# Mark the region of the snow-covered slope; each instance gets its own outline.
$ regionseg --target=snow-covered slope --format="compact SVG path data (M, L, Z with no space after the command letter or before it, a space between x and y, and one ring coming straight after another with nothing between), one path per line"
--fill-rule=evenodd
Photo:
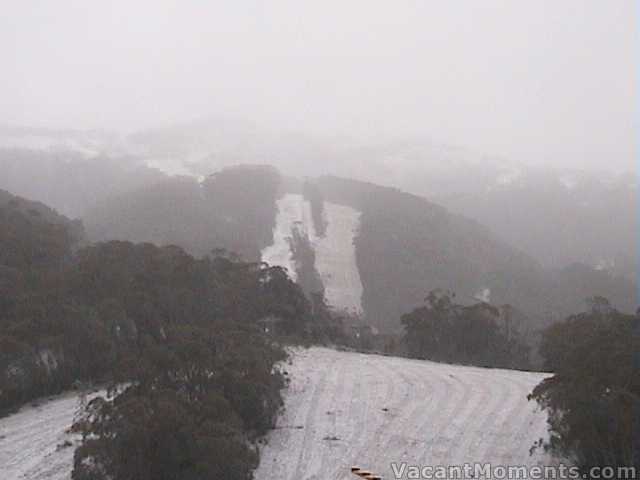
M262 260L272 265L278 265L286 268L294 280L296 279L296 267L293 259L289 240L292 235L292 231L296 229L308 237L315 252L315 268L320 276L325 290L325 298L328 304L334 308L358 314L362 312L361 300L362 292L362 284L357 266L353 241L359 227L360 213L352 208L327 202L324 203L324 212L327 223L327 228L324 236L320 237L316 234L312 220L310 205L301 194L287 194L277 201L278 212L274 232L274 243L262 251Z
M286 268L291 278L296 281L297 277L295 264L290 246L290 240L293 228L305 228L310 238L315 236L308 202L304 201L302 195L291 194L287 194L277 200L277 207L278 211L276 219L276 225L273 232L274 243L264 249L261 253L262 261L266 262L271 265L278 266Z
M25 407L16 413L0 420L0 477L4 480L69 480L73 463L74 446L64 442L76 443L78 436L67 433L81 404L77 394L66 394L36 406Z
M544 378L544 374L448 365L408 359L336 351L322 348L295 351L293 364L287 367L291 381L285 396L285 410L261 451L261 463L255 474L256 480L343 479L352 478L348 469L354 464L389 478L395 478L390 464L405 462L411 465L462 465L466 462L489 462L495 465L537 465L548 461L541 453L529 454L530 447L537 439L547 436L546 414L537 410L535 403L527 401L526 395Z
M255 473L255 480L350 479L349 468L355 464L392 479L391 462L430 465L455 465L467 462L489 462L495 465L532 465L546 463L547 459L540 453L528 455L533 442L547 435L546 418L525 396L544 378L544 374L448 365L400 358L344 352L315 347L306 350L295 349L292 364L286 366L291 381L284 393L285 410L261 451L261 462ZM27 407L8 417L0 419L0 467L2 480L68 480L72 466L73 448L56 448L73 437L65 432L71 424L79 403L77 397L68 394L36 407Z
M322 237L314 237L312 242L314 246L316 255L316 267L325 288L325 298L328 304L336 308L358 314L362 313L361 299L363 289L356 261L354 242L354 238L358 231L360 220L360 213L354 209L347 206L324 202L324 212L327 223L326 234Z

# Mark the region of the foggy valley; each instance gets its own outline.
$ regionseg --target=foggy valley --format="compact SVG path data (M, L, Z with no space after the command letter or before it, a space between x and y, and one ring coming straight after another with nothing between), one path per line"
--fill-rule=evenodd
M637 6L636 2L563 1L241 2L9 2L0 23L0 49L6 61L0 91L0 471L6 479L86 480L423 478L437 466L450 469L444 478L491 478L464 470L462 466L522 467L530 479L542 468L544 478L640 478L640 320L638 316L638 187Z

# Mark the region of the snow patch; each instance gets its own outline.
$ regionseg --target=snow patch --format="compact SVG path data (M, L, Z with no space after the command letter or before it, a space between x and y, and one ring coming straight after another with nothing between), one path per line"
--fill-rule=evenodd
M602 258L595 262L594 269L598 271L602 271L611 272L615 271L616 263L614 259L610 258Z
M490 303L491 292L490 288L484 288L479 291L472 297L477 300L486 303Z
M48 375L54 372L58 367L58 362L53 352L48 349L39 351L39 357L40 363L44 366L46 370Z

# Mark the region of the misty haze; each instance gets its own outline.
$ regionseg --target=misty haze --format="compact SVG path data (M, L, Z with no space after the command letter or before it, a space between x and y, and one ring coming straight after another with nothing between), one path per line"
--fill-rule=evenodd
M10 480L274 480L376 478L491 478L480 466L523 468L528 478L640 478L640 327L637 272L638 258L638 3L631 1L564 0L282 1L4 1L0 27L0 392L0 478Z

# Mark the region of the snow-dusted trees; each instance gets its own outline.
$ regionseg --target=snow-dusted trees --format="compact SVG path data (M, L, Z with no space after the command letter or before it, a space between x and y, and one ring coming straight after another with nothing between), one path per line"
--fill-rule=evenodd
M186 326L167 328L165 341L147 344L124 378L131 382L125 390L112 399L97 398L88 405L84 415L76 423L76 427L83 435L83 443L75 453L73 480L153 480L222 478L232 480L250 480L259 457L249 440L271 428L281 404L280 390L283 386L283 378L274 366L275 362L283 358L283 352L266 342L248 327L227 325L227 329Z

